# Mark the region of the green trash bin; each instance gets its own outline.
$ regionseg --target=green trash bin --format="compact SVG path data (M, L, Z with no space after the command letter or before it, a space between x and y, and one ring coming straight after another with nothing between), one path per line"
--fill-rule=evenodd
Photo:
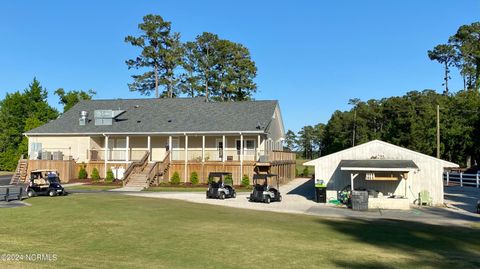
M317 178L315 181L315 202L320 203L326 203L326 186L323 180L318 180Z

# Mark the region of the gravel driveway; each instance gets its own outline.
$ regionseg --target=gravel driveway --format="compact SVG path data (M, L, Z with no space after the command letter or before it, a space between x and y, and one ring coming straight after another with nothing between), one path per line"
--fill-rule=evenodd
M174 199L197 203L208 204L247 209L287 213L305 214L325 217L329 218L358 219L385 219L411 221L434 224L447 225L471 225L471 222L480 222L480 215L469 212L461 208L456 207L448 208L429 208L425 207L408 210L372 210L365 212L353 211L349 209L328 204L318 204L313 201L314 191L314 183L312 179L298 178L285 185L279 187L283 197L283 202L273 202L269 204L259 203L253 203L248 201L249 193L237 193L237 198L221 200L213 199L206 199L205 193L191 192L136 192L124 193L129 195L155 198ZM462 190L451 189L450 192L458 192Z

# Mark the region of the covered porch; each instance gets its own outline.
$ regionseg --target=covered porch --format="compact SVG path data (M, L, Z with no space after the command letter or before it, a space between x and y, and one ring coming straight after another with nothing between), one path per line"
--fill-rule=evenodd
M394 209L409 209L411 201L416 198L409 194L409 188L411 184L408 182L409 173L418 170L418 166L411 160L384 160L372 159L370 160L342 160L339 165L341 171L347 171L350 175L350 185L352 190L368 191L369 195L368 208Z
M271 141L260 135L245 135L241 134L235 135L206 135L186 134L184 135L173 135L169 136L151 135L144 136L132 135L121 136L115 135L96 136L90 138L90 146L88 150L87 159L89 161L126 162L138 161L148 152L150 161L162 162L168 156L170 162L233 162L256 161L262 156L272 151L281 149L281 143Z

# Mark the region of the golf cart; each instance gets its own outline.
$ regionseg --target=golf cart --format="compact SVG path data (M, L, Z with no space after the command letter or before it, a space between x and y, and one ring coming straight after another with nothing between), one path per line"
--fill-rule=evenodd
M273 174L255 174L253 177L253 183L254 187L252 192L250 195L249 201L254 202L263 202L268 204L272 201L276 201L281 202L282 198L279 189L279 183L277 175ZM273 177L277 178L276 179L276 188L268 184L268 180Z
M213 198L217 198L221 199L230 198L236 198L236 192L233 186L232 177L232 173L224 172L210 172L208 178L209 178L208 189L206 192L206 199ZM229 182L225 182L227 178L231 178Z
M51 197L59 195L66 195L65 189L61 186L59 177L57 171L43 169L45 170L35 170L31 171L30 176L29 183L26 189L27 195L28 197L32 197L40 195L47 195Z

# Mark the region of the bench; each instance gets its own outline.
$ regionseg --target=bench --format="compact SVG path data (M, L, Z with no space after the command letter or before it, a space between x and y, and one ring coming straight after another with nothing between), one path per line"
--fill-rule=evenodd
M4 201L8 202L11 200L19 200L21 201L23 197L23 187L1 187L0 190L0 201Z

